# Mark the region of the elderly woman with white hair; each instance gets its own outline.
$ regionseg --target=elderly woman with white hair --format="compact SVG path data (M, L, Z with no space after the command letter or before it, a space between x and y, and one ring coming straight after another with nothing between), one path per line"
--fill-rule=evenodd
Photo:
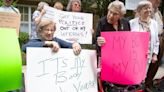
M69 0L66 10L68 11L77 12L81 12L81 0Z
M26 53L27 46L28 47L40 47L51 48L54 53L59 51L60 48L72 48L75 55L76 55L80 54L81 50L81 48L80 44L76 42L72 43L67 42L58 38L53 36L55 33L56 29L56 25L53 21L44 19L41 19L37 26L36 25L36 30L38 37L39 38L31 39L26 43L26 44L22 46L22 51ZM16 92L25 92L23 91L13 91Z
M82 7L81 0L69 0L68 4L67 5L66 10L72 12L81 12L82 11ZM90 29L93 35L94 32L94 29Z
M138 17L131 20L130 19L130 24L132 31L143 32L149 32L150 34L149 46L148 57L148 62L151 63L149 62L153 63L157 62L157 57L159 50L159 45L158 30L158 25L156 21L152 19L151 20L152 8L152 3L149 1L140 1L137 7L136 12L138 13ZM152 89L149 88L153 88L148 86L149 84L150 86L149 82L145 82L146 90L145 92L149 91L147 92L153 92ZM145 81L147 81L147 78L152 76L148 76L147 77ZM148 75L149 72L147 72L147 75Z
M101 49L100 47L104 45L106 42L105 38L100 35L101 32L108 32L123 31L130 31L130 25L128 21L124 18L123 17L125 13L126 15L126 9L123 3L123 2L116 0L118 1L115 1L111 2L108 6L108 11L107 16L102 17L99 21L97 27L96 33L96 37L94 38L96 38L97 52L99 57L103 56L101 54ZM104 91L107 92L123 92L116 89L113 89L114 85L113 88L110 84L112 83L105 81L102 82L102 83ZM115 86L123 88L127 86L125 85L113 84L115 85Z
M81 47L79 43L75 42L74 43L70 43L56 37L54 37L54 34L56 30L56 25L53 21L47 20L42 19L38 24L36 30L38 38L29 40L29 42L28 42L24 45L23 45L22 49L25 53L26 52L26 48L29 47L48 47L52 48L53 53L54 52L56 52L60 49L58 48L72 48L75 54L76 55L80 54L81 50Z
M126 10L124 4L122 2L118 1L114 1L110 3L108 7L108 11L107 16L105 16L99 20L97 27L96 35L96 39L98 48L98 51L100 51L100 47L105 44L105 39L102 37L101 37L100 33L103 32L118 31L130 31L130 25L128 21L124 18L123 17L125 13L126 15Z

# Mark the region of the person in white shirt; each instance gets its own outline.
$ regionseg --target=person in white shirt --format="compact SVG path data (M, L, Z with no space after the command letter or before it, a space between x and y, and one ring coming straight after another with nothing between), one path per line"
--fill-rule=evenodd
M19 10L13 6L12 7L12 3L16 0L3 0L4 6L3 4L0 8L0 12L10 12L20 14Z
M159 51L159 45L158 30L157 32L158 28L158 25L156 21L151 18L152 8L152 3L149 1L140 1L137 7L136 12L138 13L138 17L134 18L135 19L130 20L130 26L132 31L145 32L149 32L150 34L149 46L148 57L148 63L149 61L148 66L147 75L145 81L146 81L145 83L145 87L146 87L144 92L153 92L152 90L153 86L152 88L152 83L149 82L148 79L151 79L152 76L150 76L151 74L150 69L152 70L155 68L151 67L151 64L154 64L158 62L157 56ZM150 66L149 64L150 62Z
M15 13L20 15L20 11L16 8L13 6L11 5L17 0L3 0L3 4L0 8L0 12L6 12L11 13ZM25 92L23 90L25 89L23 88L14 90L10 91L6 91L9 92Z
M153 85L153 81L154 77L156 74L162 58L164 50L164 39L163 30L163 26L162 15L158 8L160 6L161 0L149 0L152 4L153 8L152 15L151 13L151 18L155 20L157 22L158 26L158 30L155 31L158 32L159 42L160 42L159 49L159 53L157 57L158 58L158 62L152 63L151 62L148 70L147 76L150 76L146 78L145 83L147 85L150 87L154 86Z

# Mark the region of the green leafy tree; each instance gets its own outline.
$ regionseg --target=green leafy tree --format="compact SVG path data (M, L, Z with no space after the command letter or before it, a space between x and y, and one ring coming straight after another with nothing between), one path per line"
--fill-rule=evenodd
M12 5L15 6L18 1L19 0L15 0ZM4 5L3 4L3 0L0 0L0 6Z
M97 13L99 16L100 17L105 16L107 14L107 10L108 4L112 1L110 0L96 0L97 6Z
M3 4L3 1L1 0L0 1L0 6L4 5Z

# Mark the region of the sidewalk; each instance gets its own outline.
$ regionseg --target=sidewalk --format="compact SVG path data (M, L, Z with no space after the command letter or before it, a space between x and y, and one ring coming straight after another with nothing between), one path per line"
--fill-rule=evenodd
M156 74L154 79L158 79L164 76L164 64L162 64L159 68Z

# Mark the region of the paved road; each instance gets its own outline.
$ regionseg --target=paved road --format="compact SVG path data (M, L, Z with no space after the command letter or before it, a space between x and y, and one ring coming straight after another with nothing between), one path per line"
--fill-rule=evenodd
M155 77L155 79L162 78L160 77L164 76L164 62L159 68Z
M163 55L162 61L162 65L160 66L154 79L158 79L164 76L164 57Z

